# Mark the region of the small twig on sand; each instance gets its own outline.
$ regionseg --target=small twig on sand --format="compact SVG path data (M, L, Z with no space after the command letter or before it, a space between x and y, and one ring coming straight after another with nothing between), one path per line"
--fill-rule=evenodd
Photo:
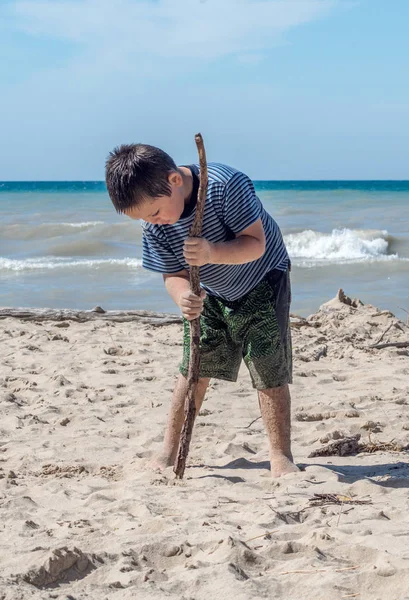
M407 309L400 307L398 307L399 309L405 311L403 312L407 313L408 317L407 315L407 323L405 324L409 325L409 311Z
M330 572L334 570L330 569L313 569L311 570L303 570L287 571L279 573L280 575L293 574L308 574L324 572ZM348 571L355 570L359 568L359 565L356 566L343 568L341 569L335 569L334 572L343 572Z
M119 349L113 338L113 337L110 331L108 329L108 333L111 338L113 344L117 351L119 350Z
M314 494L314 497L309 500L311 506L326 506L335 504L337 505L350 504L363 505L370 504L373 502L370 500L356 500L352 498L346 496L335 494Z
M247 543L254 540L259 539L264 537L269 536L274 533L278 532L280 530L275 530L267 532L266 532L260 535L256 536L244 541L244 543Z
M339 513L337 522L336 527L340 526L339 525L340 520L343 509L344 504L344 500L343 499L340 507L340 511Z
M371 346L372 347L380 343L388 331L393 327L395 323L393 322L389 324L389 325L384 331L381 335Z
M263 417L260 416L250 422L248 425L241 427L235 427L238 429L245 429L249 428L257 421Z

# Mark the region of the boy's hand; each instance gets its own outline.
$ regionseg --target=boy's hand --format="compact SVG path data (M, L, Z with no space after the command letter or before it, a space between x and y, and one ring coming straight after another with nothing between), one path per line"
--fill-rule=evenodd
M185 240L183 252L184 252L184 257L187 263L191 266L197 266L199 267L212 262L211 258L213 246L213 244L204 238L190 237Z
M194 294L189 290L181 294L179 301L179 305L183 315L188 321L194 320L195 318L199 317L203 309L203 301L206 296L206 292L202 289L200 297Z

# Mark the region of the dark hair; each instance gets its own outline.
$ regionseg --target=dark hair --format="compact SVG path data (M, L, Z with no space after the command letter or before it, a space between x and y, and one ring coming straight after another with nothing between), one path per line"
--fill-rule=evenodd
M117 212L122 213L131 207L143 204L147 199L152 198L171 195L171 187L168 180L169 173L178 170L174 161L167 153L153 146L142 144L124 144L114 149L109 155L106 162L106 183L109 195Z

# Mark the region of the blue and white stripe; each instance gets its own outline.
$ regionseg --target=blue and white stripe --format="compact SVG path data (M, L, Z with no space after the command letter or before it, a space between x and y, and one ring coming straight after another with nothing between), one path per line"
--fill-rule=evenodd
M210 163L208 167L209 182L204 213L202 235L211 242L226 242L261 218L266 236L266 250L262 257L250 263L234 265L209 264L200 267L200 278L202 287L210 294L232 301L239 299L255 287L271 269L287 270L289 259L279 227L272 217L266 212L256 194L251 180L241 172L222 164ZM190 270L183 256L183 245L194 219L195 208L191 214L172 225L154 225L143 221L143 266L150 270L162 273L175 273L184 269Z

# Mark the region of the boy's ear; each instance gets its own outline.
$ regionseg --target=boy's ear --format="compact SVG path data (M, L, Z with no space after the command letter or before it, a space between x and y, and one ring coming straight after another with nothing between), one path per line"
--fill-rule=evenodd
M183 184L183 180L182 176L179 172L175 171L172 171L168 176L168 181L171 185L175 185L177 187L181 187Z

